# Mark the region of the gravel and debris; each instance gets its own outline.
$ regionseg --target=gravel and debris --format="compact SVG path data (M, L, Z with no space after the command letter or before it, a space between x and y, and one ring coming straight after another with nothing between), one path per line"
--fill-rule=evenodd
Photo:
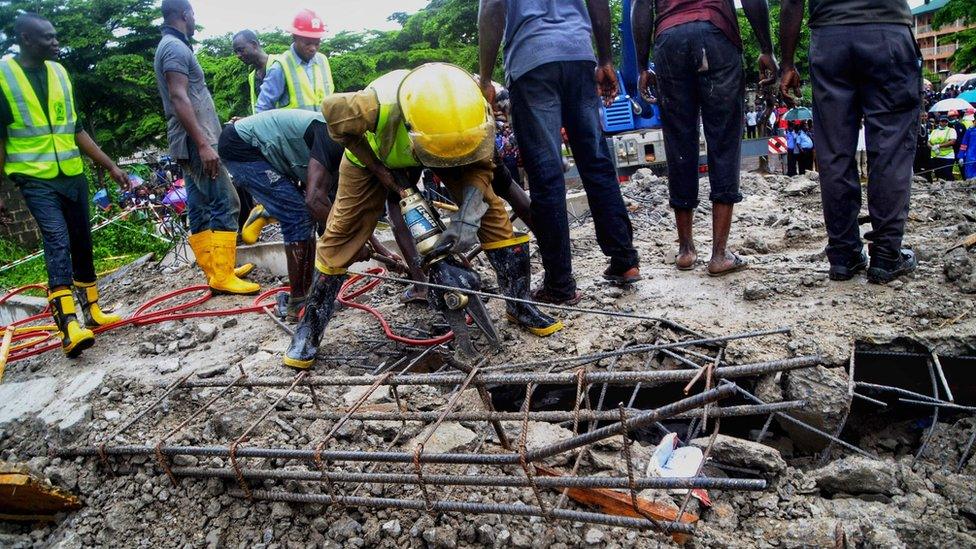
M230 496L236 481L182 479L175 487L151 455L113 462L113 475L98 460L50 458L48 449L65 444L97 444L159 396L162 387L183 376L202 378L236 375L240 367L250 376L287 376L278 363L289 339L266 315L180 320L110 332L74 362L54 353L9 365L0 392L0 461L20 462L83 499L84 507L51 523L0 523L0 546L10 548L116 546L155 547L615 547L673 546L670 537L606 526L487 515L468 516L249 501ZM796 415L831 433L848 413L846 371L852 339L882 345L909 340L947 355L976 355L976 250L950 247L976 231L976 197L959 183L916 181L905 244L915 250L921 263L916 273L887 286L868 285L862 276L844 284L827 281L824 230L815 173L800 178L742 173L744 200L737 208L729 246L749 260L750 270L720 279L706 277L703 264L687 273L673 267L676 242L665 180L642 170L624 187L645 279L629 289L608 285L600 276L607 260L599 253L591 220L573 225L574 269L585 298L581 306L665 317L704 333L717 335L788 326L793 335L729 342L724 359L735 364L813 353L825 355L825 366L764 379L752 390L765 399L807 399L808 407ZM720 436L704 473L714 477L741 476L724 465L753 471L770 484L764 492L710 492L711 508L692 500L689 510L701 516L691 547L809 547L813 546L970 547L976 546L976 458L955 472L976 418L943 413L923 456L913 459L928 424L923 410L918 418L884 425L849 441L882 458L879 463L835 446L828 462L819 458L823 443L776 421L762 445L746 430ZM548 339L530 338L502 320L497 324L504 346L493 362L518 362L611 350L654 335L649 322L558 312L568 328ZM395 358L372 317L355 310L339 310L326 336L316 374L357 375ZM283 393L279 390L239 389L168 442L206 445L238 436ZM128 315L150 297L202 280L194 267L160 269L151 263L131 268L103 291L103 302ZM195 389L175 392L125 434L123 441L153 444L217 393L214 389ZM332 427L324 420L277 418L274 413L250 435L253 446L310 447ZM378 308L396 327L438 332L441 321L423 307L399 305L400 286L387 283L361 299ZM384 450L397 436L404 442L424 435L416 423L351 421L336 433L337 441ZM400 397L414 410L439 410L446 395L419 387L374 394L368 405L382 411ZM433 441L442 449L471 448L483 442L484 424L448 422ZM465 490L470 502L537 504L532 489ZM626 475L626 466L610 448L594 450L583 465L600 474ZM706 199L695 218L695 234L702 261L710 247L710 208ZM566 426L531 423L528 447L568 437ZM320 391L315 397L328 407L346 408L360 396L348 390ZM296 391L278 405L278 413L316 410L308 392ZM180 455L173 467L229 467L228 459ZM633 443L636 469L642 472L657 440L645 435ZM219 295L201 308L223 310L251 300ZM394 498L400 487L364 486L359 495ZM659 491L646 497L680 506L685 495ZM292 482L284 489L324 495L326 487ZM284 283L257 270L250 278L269 288ZM286 470L289 462L250 460L252 467ZM488 303L493 318L503 318L503 303ZM495 285L485 265L479 266L489 290ZM519 437L522 425L510 424L509 436ZM759 431L765 418L752 418L751 430ZM542 277L538 258L534 256L536 283ZM640 367L621 359L619 368ZM254 480L255 490L272 487ZM475 409L479 400L464 398Z

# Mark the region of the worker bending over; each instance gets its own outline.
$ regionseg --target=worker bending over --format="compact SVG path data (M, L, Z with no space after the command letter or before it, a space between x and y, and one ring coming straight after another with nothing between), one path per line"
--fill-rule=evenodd
M224 127L218 143L218 152L224 165L233 176L234 184L245 189L266 207L269 214L280 221L285 248L290 292L284 316L295 322L304 304L307 291L311 284L315 245L313 219L325 227L332 204L330 195L334 195L338 170L344 148L329 137L327 125L321 113L301 110L283 110L279 109L256 114ZM379 254L393 255L375 240L373 246Z
M0 88L3 98L0 102L0 168L18 187L42 234L51 310L61 338L62 350L72 359L94 344L93 328L120 322L120 316L104 314L99 308L89 215L88 183L84 173L83 153L109 172L110 176L124 188L128 185L127 176L97 145L85 131L76 111L71 80L65 68L55 61L60 53L56 30L49 21L35 14L27 13L19 16L14 23L14 36L20 50L16 57L0 60ZM85 321L85 329L79 324L71 288L72 284L77 291Z
M431 62L411 71L397 70L376 79L362 92L332 95L321 106L333 138L348 149L339 167L339 187L327 228L317 245L316 268L319 272L306 300L305 311L282 362L287 366L306 369L313 364L324 330L333 314L335 299L346 276L346 268L360 258L362 249L375 227L389 192L394 190L408 205L420 199L401 175L402 170L424 166L432 168L447 187L460 207L449 227L434 242L425 238L415 210L409 210L407 217L432 282L454 287L480 288L479 278L450 257L480 242L497 275L503 294L524 299L529 294L531 272L527 236L515 234L504 206L492 189L494 142L494 122L491 111L472 77L457 66ZM507 308L508 318L535 334L543 337L562 329L562 324L531 305L509 302ZM445 311L445 291L431 288L428 299L435 309Z

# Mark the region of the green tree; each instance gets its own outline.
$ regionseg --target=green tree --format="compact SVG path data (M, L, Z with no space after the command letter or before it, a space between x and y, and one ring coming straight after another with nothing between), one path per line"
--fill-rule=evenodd
M124 155L150 144L158 143L165 130L159 99L152 68L152 57L158 37L158 28L155 21L159 17L157 0L9 0L0 2L0 21L4 22L0 39L0 55L15 53L16 47L11 25L19 12L32 11L50 19L58 31L62 49L61 62L71 75L79 110L89 131L110 155Z
M976 0L950 0L947 4L935 14L931 25L937 29L950 24L958 20L966 24L976 24ZM952 39L959 41L959 47L951 57L951 61L954 67L962 73L976 68L976 29L968 29L953 34Z

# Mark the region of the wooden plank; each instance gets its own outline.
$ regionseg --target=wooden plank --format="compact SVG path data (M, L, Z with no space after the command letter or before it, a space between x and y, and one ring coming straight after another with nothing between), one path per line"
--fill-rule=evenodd
M0 345L0 383L2 383L6 365L9 357L11 346L13 335L14 337L15 329L11 326L9 326L5 331L2 342Z
M641 513L635 512L630 493L611 489L597 488L569 488L566 493L569 498L579 503L593 507L599 508L602 512L613 515L637 518L645 518L649 516L658 521L673 522L677 520L677 510L639 496L636 503ZM538 474L544 476L563 476L557 470L536 464L535 469ZM681 515L681 523L693 524L698 521L699 516L686 512ZM682 544L688 541L689 535L676 533L671 536L676 543Z

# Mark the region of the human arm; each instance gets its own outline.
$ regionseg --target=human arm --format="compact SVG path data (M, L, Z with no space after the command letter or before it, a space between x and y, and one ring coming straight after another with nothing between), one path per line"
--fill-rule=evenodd
M636 0L632 6L631 18L632 32L635 41L637 64L640 69L638 84L638 89L643 98L649 102L653 100L650 90L651 86L656 85L656 75L649 68L649 61L651 38L654 32L654 10L655 4L654 0Z
M93 140L87 132L83 130L75 134L76 143L81 151L83 153L107 171L112 179L117 183L123 192L128 188L129 183L126 173L117 166L115 162L110 159Z
M766 86L775 82L777 74L776 62L774 57L770 31L769 12L766 0L742 0L743 10L753 30L760 48L760 54L758 61L760 76L759 86Z
M609 0L587 0L587 8L591 20L594 38L597 48L597 56L598 60L595 77L596 77L598 95L602 96L605 106L611 106L618 93L618 84L615 70L612 61Z
M188 75L179 72L167 71L165 77L171 103L176 116L193 142L197 146L205 175L213 179L219 174L220 162L218 155L210 143L196 117L193 105L188 96Z
M328 123L329 135L357 158L370 172L374 174L383 186L401 196L405 196L405 188L397 184L396 179L393 174L378 158L365 138L367 132L375 130L379 114L379 103L374 90L369 89L358 92L334 94L325 98L322 105L322 112Z
M795 104L794 95L798 97L801 93L800 86L800 76L794 64L796 48L800 33L803 18L804 6L804 0L782 0L780 19L781 74L780 91L784 99Z
M492 75L502 40L506 21L506 0L480 0L478 19L479 45L479 73L482 92L489 104L494 105L495 89L492 83Z
M305 203L313 218L322 226L326 226L332 205L329 195L331 188L336 183L333 179L332 174L316 158L311 158L308 164Z
M275 62L267 70L261 86L255 109L257 113L275 109L277 106L281 97L285 92L286 88L282 66L279 62Z

